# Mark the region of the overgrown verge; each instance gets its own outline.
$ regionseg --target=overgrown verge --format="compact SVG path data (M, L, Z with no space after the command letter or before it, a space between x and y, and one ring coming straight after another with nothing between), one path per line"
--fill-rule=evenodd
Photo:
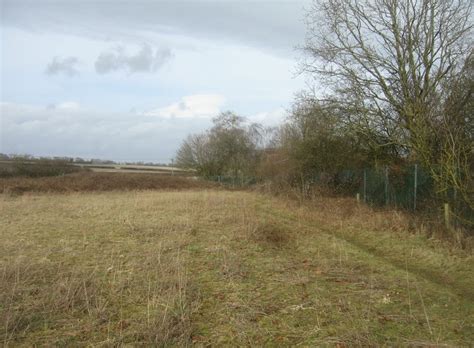
M464 297L474 300L474 293L471 288L474 278L471 271L474 264L474 238L463 238L464 245L453 243L454 237L450 236L432 234L428 231L412 226L411 217L396 210L375 210L367 206L356 204L355 199L320 197L301 203L292 200L278 199L271 209L265 208L264 212L285 221L298 222L306 228L314 228L324 233L341 239L384 260L397 268L416 273L420 276L446 287L452 288L454 292Z
M210 213L201 215L195 242L190 247L194 281L200 287L201 307L192 317L196 326L192 341L199 345L300 346L411 346L462 345L473 337L473 327L464 320L472 317L472 300L466 294L464 285L472 284L473 279L467 271L472 265L472 259L463 251L454 248L451 255L447 246L424 240L422 235L407 239L399 247L407 249L408 254L402 256L402 267L395 262L391 250L396 238L380 229L379 217L364 216L375 230L365 231L363 226L352 226L348 217L356 212L334 209L340 202L331 202L325 210L329 223L312 215L310 208L288 200L242 192L235 192L225 200L220 194L209 194L202 206ZM354 239L350 241L340 230L349 229ZM452 283L444 284L443 280L450 271ZM365 246L363 242L366 237L373 240L373 245ZM426 276L433 264L436 268L431 277ZM449 270L440 273L442 263ZM343 221L339 224L340 213Z
M340 206L331 207L337 211L351 212L359 222L368 221L376 221L369 215L382 216L391 216L380 228L389 231L403 231L402 234L421 234L428 238L434 238L441 242L446 241L456 247L463 248L470 251L474 250L474 232L469 222L462 224L457 222L455 216L451 215L451 225L447 228L442 202L434 199L426 199L419 202L420 207L415 212L396 205L365 204L360 193L358 202L355 193L352 197L345 191L334 189L329 185L323 185L311 182L296 183L292 186L286 180L267 180L250 188L255 191L289 200L308 207L317 206L322 202L339 202Z

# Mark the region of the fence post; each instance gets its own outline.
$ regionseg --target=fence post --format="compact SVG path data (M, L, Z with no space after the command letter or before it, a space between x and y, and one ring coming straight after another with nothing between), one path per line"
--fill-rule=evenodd
M447 229L450 229L451 224L450 223L450 214L449 203L444 203L444 215L445 225Z
M385 198L385 204L387 205L389 204L388 187L388 166L385 166Z
M415 164L414 169L414 195L413 210L416 210L417 202L417 196L418 172L418 166L419 165Z
M357 193L356 196L357 203L359 206L360 202L360 193Z
M364 203L367 203L367 170L368 169L364 168L363 186L363 195Z

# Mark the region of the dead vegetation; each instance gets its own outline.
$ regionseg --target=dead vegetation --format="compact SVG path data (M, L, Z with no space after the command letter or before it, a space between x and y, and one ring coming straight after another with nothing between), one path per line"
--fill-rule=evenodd
M366 229L383 231L404 238L409 234L420 235L429 239L435 239L434 243L444 244L448 248L460 248L472 253L474 249L474 236L466 231L465 227L454 224L448 230L445 225L443 206L432 202L424 202L423 208L415 212L393 206L376 207L361 203L357 204L355 197L350 197L336 193L332 190L323 186L308 186L303 189L299 187L292 187L283 182L266 182L252 187L253 191L276 197L292 206L304 207L314 215L318 215L320 220L326 225L334 227L348 226Z
M208 182L187 177L155 174L139 173L109 173L87 172L78 173L60 176L35 178L22 177L6 178L0 178L0 193L19 194L27 192L55 192L60 193L90 191L138 190L171 189L169 190L199 189L216 187L216 185Z
M274 221L266 221L264 222L260 222L253 226L250 232L251 240L255 241L263 244L261 245L277 248L281 248L287 246L291 241L291 231L285 226Z
M29 177L33 178L55 176L81 172L88 170L74 165L69 162L60 160L39 160L31 161L18 159L4 161L0 160L0 178L21 177Z
M193 309L192 286L188 285L187 254L185 247L191 226L177 214L171 218L156 214L155 210L171 202L141 197L132 194L106 195L60 195L51 200L51 196L10 198L1 203L2 210L1 223L6 227L1 234L3 243L0 249L0 302L1 342L6 346L22 342L26 345L87 345L92 343L101 345L150 344L161 346L168 344L185 345L189 342L191 326L189 316ZM26 221L16 213L18 208L30 218Z

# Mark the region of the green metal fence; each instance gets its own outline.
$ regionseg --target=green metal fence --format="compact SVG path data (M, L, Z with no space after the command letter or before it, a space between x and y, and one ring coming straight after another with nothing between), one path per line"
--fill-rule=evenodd
M417 164L398 166L383 166L376 168L368 168L357 170L345 170L331 176L323 173L313 174L311 180L312 184L330 186L334 191L342 194L358 196L361 201L373 206L393 206L414 211L433 208L438 209L439 216L450 214L450 223L455 227L464 227L471 231L474 231L474 211L462 200L454 189L442 194L437 193L434 183L429 173Z
M227 186L234 187L245 187L253 185L257 183L257 178L253 176L245 176L241 175L237 176L220 175L218 176L210 176L205 178L208 180L213 181Z
M315 173L305 176L304 185L329 187L335 192L345 195L358 196L362 202L374 206L394 206L404 209L415 211L429 209L433 206L440 210L438 215L443 216L443 209L449 209L451 217L451 223L458 227L462 226L472 231L474 230L474 211L459 198L455 189L442 195L436 193L434 182L429 173L416 163L411 165L385 166L353 170L344 170L335 174L321 173ZM232 187L243 187L264 181L263 178L244 176L214 176L207 179ZM448 208L443 204L449 204Z
M396 167L369 168L361 170L358 192L363 201L369 204L380 206L387 205L391 205L401 207L407 209L416 210L422 201L433 198L434 190L433 181L428 173L415 164L410 166Z

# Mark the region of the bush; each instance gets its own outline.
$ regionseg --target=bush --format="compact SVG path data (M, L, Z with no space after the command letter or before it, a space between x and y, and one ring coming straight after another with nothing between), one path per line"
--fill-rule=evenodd
M0 177L6 178L11 177L29 177L33 178L55 176L61 176L67 174L79 172L86 170L78 166L76 166L64 161L50 160L24 161L25 160L15 160L10 162L4 163L0 167Z
M51 177L32 178L24 177L0 178L0 193L21 194L27 192L53 192L60 193L94 191L116 191L139 190L157 190L164 189L169 190L192 189L203 189L219 187L213 183L194 179L186 177L143 173L111 173L84 172L67 175Z

